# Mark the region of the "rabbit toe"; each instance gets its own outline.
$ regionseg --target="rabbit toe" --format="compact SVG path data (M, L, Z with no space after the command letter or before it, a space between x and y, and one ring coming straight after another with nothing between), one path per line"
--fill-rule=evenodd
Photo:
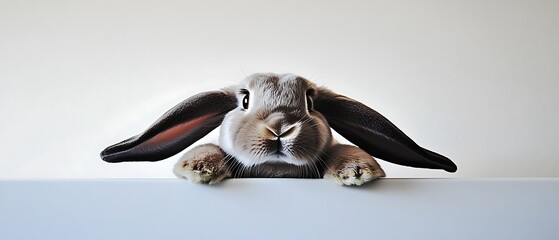
M332 170L326 173L325 177L333 180L341 185L349 186L356 185L358 186L371 181L385 176L384 171L380 168L373 168L365 164L347 164L336 170Z
M228 169L224 163L224 153L218 149L217 150L215 145L204 145L193 149L185 154L185 156L176 163L174 170L175 175L180 178L185 178L194 183L214 184L219 182L229 176Z

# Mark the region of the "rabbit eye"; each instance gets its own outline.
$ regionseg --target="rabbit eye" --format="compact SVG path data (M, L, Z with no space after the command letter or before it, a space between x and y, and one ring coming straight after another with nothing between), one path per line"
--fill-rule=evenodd
M243 107L244 109L248 109L249 103L249 95L247 95L249 94L245 95L242 101Z
M243 109L248 109L249 103L249 94L248 90L244 89L243 89L239 92L244 95L243 100L242 98L242 103Z
M306 97L307 101L307 106L309 111L312 111L313 109L313 101L311 97L312 96L308 96Z
M312 111L314 106L313 107L313 102L312 97L315 93L315 90L313 89L308 89L306 93L306 97L307 103L308 111Z

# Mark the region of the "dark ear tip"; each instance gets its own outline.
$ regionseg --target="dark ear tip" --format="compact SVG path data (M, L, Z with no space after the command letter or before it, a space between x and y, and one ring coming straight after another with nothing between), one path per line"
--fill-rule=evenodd
M448 172L453 173L457 171L457 167L453 162L452 165L447 166L443 169Z
M113 161L110 161L110 159L107 154L103 151L100 153L100 157L103 161L111 163Z
M111 153L110 148L105 148L100 154L101 159L106 162L110 163L114 163L119 162L114 156L112 152Z

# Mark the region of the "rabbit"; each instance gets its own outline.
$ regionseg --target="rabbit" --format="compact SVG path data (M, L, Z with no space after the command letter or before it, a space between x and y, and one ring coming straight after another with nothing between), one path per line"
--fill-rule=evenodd
M246 77L240 84L215 91L204 92L188 98L165 113L143 133L108 147L101 152L101 157L105 162L146 161L158 161L171 157L189 146L220 125L219 144L204 144L190 149L177 162L173 171L176 176L197 183L215 184L227 178L329 178L342 185L360 185L385 176L384 172L373 156L389 162L411 167L439 169L454 173L458 167L448 158L419 146L386 118L374 110L355 100L318 86L303 77L291 74L258 73ZM331 128L356 145L339 144L332 136Z

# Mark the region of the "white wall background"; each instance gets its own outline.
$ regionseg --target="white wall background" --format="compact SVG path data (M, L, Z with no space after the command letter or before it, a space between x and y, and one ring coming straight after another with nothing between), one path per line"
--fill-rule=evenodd
M166 110L190 95L231 84L254 72L295 73L361 101L381 112L421 145L450 157L460 167L457 173L401 167L380 161L390 177L559 177L559 149L556 138L559 130L559 1L267 1L2 1L0 6L0 178L101 177L173 177L171 169L177 157L161 162L109 164L101 161L97 154L105 147L141 132ZM216 140L217 134L213 133L200 142Z

